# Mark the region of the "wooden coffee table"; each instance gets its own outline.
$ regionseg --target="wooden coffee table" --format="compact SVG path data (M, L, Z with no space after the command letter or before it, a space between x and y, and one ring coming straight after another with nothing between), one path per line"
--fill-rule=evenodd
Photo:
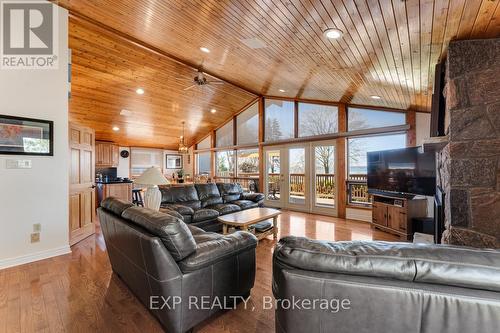
M268 235L273 234L273 238L276 239L278 230L277 223L277 217L282 213L279 210L270 208L252 208L249 209L233 213L221 216L218 217L218 221L223 224L223 233L226 234L228 233L228 227L231 226L238 228L245 231L248 231L248 227L253 224L264 221L271 218L273 219L273 227L265 232L255 232L256 237L260 240Z

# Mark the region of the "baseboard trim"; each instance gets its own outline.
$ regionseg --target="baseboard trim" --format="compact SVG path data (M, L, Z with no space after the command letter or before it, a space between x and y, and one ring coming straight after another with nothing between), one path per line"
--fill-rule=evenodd
M13 258L4 259L0 260L0 270L33 262L54 257L71 253L71 249L69 245L61 247L42 251L31 254L21 256Z

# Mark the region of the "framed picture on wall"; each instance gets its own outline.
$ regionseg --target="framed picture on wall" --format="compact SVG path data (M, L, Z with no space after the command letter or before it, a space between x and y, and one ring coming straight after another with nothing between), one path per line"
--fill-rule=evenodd
M10 116L0 115L0 154L19 155L53 156L53 121Z
M166 157L166 169L182 169L182 157L181 155L177 155L167 154Z

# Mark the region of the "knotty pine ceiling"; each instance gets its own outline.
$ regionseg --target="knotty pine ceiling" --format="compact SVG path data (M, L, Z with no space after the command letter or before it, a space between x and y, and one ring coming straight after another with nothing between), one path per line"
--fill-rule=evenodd
M73 17L70 21L70 46L73 50L73 98L70 105L71 119L81 121L95 128L97 137L129 145L176 147L180 133L180 121L185 119L189 130L186 136L190 142L206 134L260 94L380 106L421 111L430 111L435 64L445 56L449 40L456 39L491 38L500 36L500 0L231 0L174 0L166 1L144 0L61 0L58 4L69 9ZM209 92L184 92L182 88L189 85L195 73L192 67L202 63L207 72L232 83L216 86ZM345 33L339 40L327 40L322 33L327 28L338 28ZM266 46L258 49L249 48L242 40L256 38ZM128 117L118 115L121 109L133 110L133 115ZM141 96L134 93L137 86L145 87L146 94ZM118 133L112 131L110 125L116 123L121 129ZM199 50L205 46L211 51L208 55ZM210 108L217 108L216 115L209 112ZM371 99L371 95L381 96L380 100Z

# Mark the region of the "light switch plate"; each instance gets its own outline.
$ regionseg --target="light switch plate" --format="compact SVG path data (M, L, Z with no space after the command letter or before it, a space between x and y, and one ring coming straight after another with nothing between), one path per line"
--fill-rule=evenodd
M7 159L6 162L6 168L9 169L31 169L32 167L32 161L30 160L23 160Z

